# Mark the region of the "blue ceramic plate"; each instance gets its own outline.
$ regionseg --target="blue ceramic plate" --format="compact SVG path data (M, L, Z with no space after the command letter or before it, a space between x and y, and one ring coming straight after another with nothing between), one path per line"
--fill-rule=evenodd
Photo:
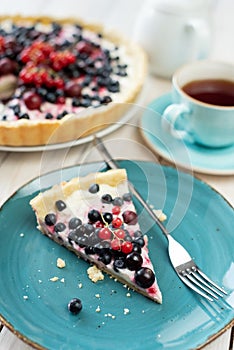
M167 160L187 169L202 173L221 175L227 175L234 174L234 146L223 148L211 148L199 146L198 144L186 142L175 138L168 132L164 130L161 124L161 116L166 107L172 102L171 92L156 99L149 104L141 119L141 132L143 137L148 145L161 156Z
M108 349L152 349L156 350L170 348L176 350L197 348L212 340L230 326L234 316L234 230L234 213L230 205L216 192L207 185L182 172L178 172L173 168L160 166L153 163L122 161L121 166L126 168L130 179L154 208L162 208L168 216L168 227L176 238L185 245L202 269L214 280L228 290L228 296L223 300L212 303L205 301L180 282L169 262L166 239L136 203L143 231L148 230L149 242L152 260L155 265L159 283L163 294L163 304L159 305L136 293L128 290L121 284L106 276L104 280L94 284L87 277L87 263L41 234L36 228L36 220L29 204L30 199L42 189L64 180L98 170L105 170L105 165L98 163L69 168L54 172L32 181L20 189L5 203L0 212L0 279L1 283L0 294L0 320L25 341L39 349L67 350L90 349L101 350ZM72 297L79 297L83 303L83 309L76 317L68 312L67 304ZM55 263L58 257L65 259L67 266L59 270ZM54 276L60 278L56 283L49 280ZM124 313L125 308L129 309L129 314ZM95 312L99 305L101 312Z

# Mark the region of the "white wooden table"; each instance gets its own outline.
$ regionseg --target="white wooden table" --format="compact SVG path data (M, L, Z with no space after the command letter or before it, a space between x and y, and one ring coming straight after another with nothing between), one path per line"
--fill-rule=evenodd
M65 0L55 1L35 0L31 2L23 0L17 1L0 1L0 15L16 13L29 14L49 14L55 16L73 16L82 17L88 20L104 23L108 27L114 28L130 37L133 33L135 20L144 4L142 0L123 0L115 1L101 0L97 1L91 0ZM41 152L26 153L6 152L0 152L0 206L19 187L38 175L65 166L77 164L84 160L90 161L99 159L97 153L91 152L88 145L81 145L72 148L68 151L58 150L51 152L47 152L46 156ZM217 59L234 62L234 0L218 0L214 12L214 40L211 57ZM105 138L114 155L124 158L143 160L148 160L156 162L165 162L150 151L144 145L140 135L135 126L137 122L135 117L130 123L112 133ZM195 174L220 192L234 206L234 176L218 176ZM145 87L146 91L143 106L156 97L170 90L171 86L170 81L150 76ZM32 348L25 344L4 327L0 327L0 350L28 350ZM203 349L208 350L233 350L233 339L231 339L231 329L228 329L224 334ZM121 145L116 155L114 146L115 140L120 138L131 140L132 147L130 146L127 151Z

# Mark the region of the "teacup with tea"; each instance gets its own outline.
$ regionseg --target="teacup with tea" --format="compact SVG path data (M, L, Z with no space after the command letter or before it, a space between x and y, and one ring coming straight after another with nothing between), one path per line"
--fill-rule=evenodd
M234 144L234 65L227 63L205 60L195 62L185 66L176 71L172 79L173 88L172 97L172 103L164 110L162 121L164 126L174 137L183 139L188 142L197 143L203 146L212 147L222 147L229 146Z

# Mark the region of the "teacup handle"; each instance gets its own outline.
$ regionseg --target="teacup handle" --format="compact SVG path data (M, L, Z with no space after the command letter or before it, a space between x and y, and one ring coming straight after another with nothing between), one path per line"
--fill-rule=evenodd
M194 140L191 132L187 130L185 130L186 128L186 124L183 125L184 129L178 129L176 125L176 122L183 116L181 115L186 115L190 114L190 111L188 107L187 107L183 104L170 104L164 111L162 115L162 128L176 138L179 139L186 141L190 143L194 143Z

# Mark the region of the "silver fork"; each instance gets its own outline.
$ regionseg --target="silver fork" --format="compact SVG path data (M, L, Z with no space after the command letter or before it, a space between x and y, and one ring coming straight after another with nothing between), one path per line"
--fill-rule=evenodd
M171 263L177 274L182 281L191 289L210 301L214 301L214 299L219 299L219 297L223 297L228 294L226 291L215 283L201 270L199 268L193 260L185 248L177 241L172 237L154 212L141 196L132 183L128 182L129 187L130 191L135 198L139 201L144 208L153 219L167 238L168 242L168 251ZM100 138L95 135L93 140L94 144L102 156L104 160L109 167L113 169L118 169L119 167L117 163L113 159Z

